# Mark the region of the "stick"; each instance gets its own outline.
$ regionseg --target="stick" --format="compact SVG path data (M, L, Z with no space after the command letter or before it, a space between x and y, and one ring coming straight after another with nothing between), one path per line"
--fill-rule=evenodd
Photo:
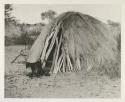
M73 70L73 65L72 67L71 61L69 57L69 53L67 56L67 61L69 69L69 70Z
M18 57L22 56L19 54L20 55L16 56L14 60L10 62L13 63L14 63Z
M55 64L59 63L57 62L58 60L59 52L62 41L62 35L59 43L59 45L58 43L58 39L56 37L56 41L58 45L57 45L58 46L56 56L54 65L54 71L52 72L57 73L58 71L57 66L58 67L59 66ZM56 72L55 70L56 68L57 70Z
M63 68L62 72L65 72L65 56L64 49L62 49L63 53L62 51L63 55Z
M81 70L81 67L79 58L77 58L76 62L76 66L77 70Z
M53 73L57 74L56 73L60 70L60 64L63 57L63 55L61 55L57 63L54 68Z
M15 59L10 62L13 63L17 60L18 57L23 56L28 56L26 55L25 54L23 50L21 50L19 55L15 57ZM25 58L25 60L26 60L26 59Z
M63 56L62 58L59 68L60 66L60 70L61 72L63 61Z
M56 40L56 46L54 55L53 60L53 61L50 71L53 73L54 68L55 64L56 55L58 46L57 47L58 44Z

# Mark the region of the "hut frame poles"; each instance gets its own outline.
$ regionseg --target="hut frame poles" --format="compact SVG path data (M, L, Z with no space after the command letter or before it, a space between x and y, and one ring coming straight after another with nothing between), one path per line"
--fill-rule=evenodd
M44 48L42 52L42 53L41 59L42 63L45 57L45 54L49 43L48 43L51 38L53 35L53 33L51 33L49 37L48 35L47 37Z
M62 41L64 40L62 33L59 34L61 34L59 38L59 35L58 37L60 24L58 25L57 26L50 35L48 35L45 41L44 49L43 50L41 55L41 59L42 67L45 67L46 61L48 58L54 46L55 43L56 45L56 49L55 47L53 58L52 65L50 71L51 73L55 73L55 74L59 72L59 71L61 72L72 71L74 69L72 64L71 61L68 51L67 43Z
M42 64L42 67L45 67L45 64L46 63L45 60L47 60L48 57L53 47L55 39L58 32L58 27L60 27L60 25L58 25L55 30L55 31L52 32L49 36L48 35L45 42L45 45L43 51L42 51L42 55L41 55L41 63L44 63ZM48 47L50 39L52 38L52 41L51 42L49 50L47 51L47 47ZM47 52L46 52L47 51Z
M58 45L58 48L55 55L55 59L53 65L54 63L53 68L53 73L55 73L55 74L60 71L61 72L72 71L73 70L73 66L71 62L71 59L70 59L67 47L65 46L67 48L61 48L62 52L60 56L59 57L60 46L62 42L61 43L61 40ZM60 40L62 39L62 36L61 39ZM63 45L63 47L64 47L64 46ZM64 49L65 49L65 50L64 51Z
M49 43L51 43L49 48L47 52L46 53L45 59L46 61L54 45L57 33L58 33L58 29L57 31L58 27L57 28L57 29L56 29L54 33L55 33L53 36L52 41Z

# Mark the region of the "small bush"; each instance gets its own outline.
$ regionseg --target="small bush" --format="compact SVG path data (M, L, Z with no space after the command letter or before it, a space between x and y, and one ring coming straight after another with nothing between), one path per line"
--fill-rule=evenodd
M8 46L13 44L12 38L11 38L7 36L5 36L5 46Z
M11 37L5 36L5 46L14 45L26 45L24 44L28 45L32 45L35 40L39 34L39 32L37 33L38 32L34 33L36 32L33 33L33 31L31 35L30 35L26 33L22 33L20 36L16 36L18 35L13 34L13 37ZM32 36L32 34L33 34L33 35Z
M108 75L110 78L120 78L121 77L121 68L120 68L122 66L120 65L120 58L119 57L117 62L114 62L114 61L107 61L106 59L105 61L104 64L102 64L103 65L98 68L98 73L99 73L99 75ZM120 56L119 56L120 57Z

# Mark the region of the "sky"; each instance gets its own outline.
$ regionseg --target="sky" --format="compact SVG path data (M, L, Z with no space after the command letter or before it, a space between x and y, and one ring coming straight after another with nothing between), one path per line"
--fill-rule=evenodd
M13 8L12 15L16 17L21 23L26 23L33 24L43 22L45 22L41 20L41 16L40 15L41 13L46 11L48 10L52 10L56 11L57 15L57 16L62 13L68 11L76 11L80 12L84 14L88 14L104 22L105 22L109 19L116 22L121 22L121 9L120 5L102 4L70 4L72 5L68 4L62 4L64 5L60 4L13 4Z

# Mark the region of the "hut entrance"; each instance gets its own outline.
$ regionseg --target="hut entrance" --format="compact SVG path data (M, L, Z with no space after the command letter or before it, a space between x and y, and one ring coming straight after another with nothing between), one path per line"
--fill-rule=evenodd
M56 48L56 44L54 44L54 45L51 52L50 53L47 60L46 61L46 66L45 64L46 69L50 70L51 67L53 62L54 53Z

